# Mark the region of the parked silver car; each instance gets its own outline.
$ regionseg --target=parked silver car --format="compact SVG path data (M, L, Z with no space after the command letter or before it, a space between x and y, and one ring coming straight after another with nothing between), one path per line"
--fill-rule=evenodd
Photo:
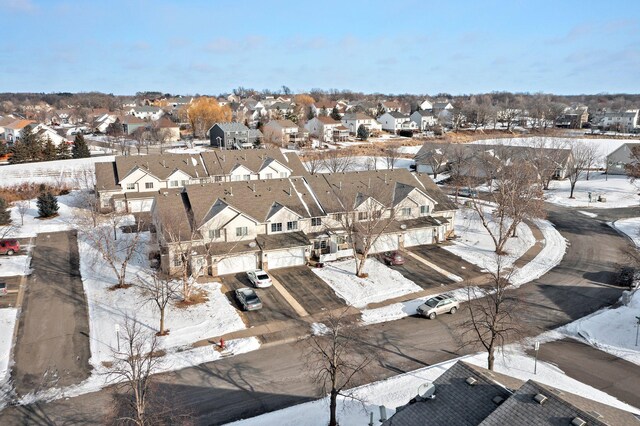
M431 298L417 308L417 313L430 319L435 319L437 315L447 313L454 314L459 308L459 303L457 299L450 294L443 294Z
M264 271L260 269L251 271L247 271L247 276L250 282L257 288L263 288L268 287L272 285L272 281L268 274Z
M254 290L250 288L246 287L244 288L240 288L235 291L235 296L242 308L246 311L258 310L262 308L262 303L260 299Z

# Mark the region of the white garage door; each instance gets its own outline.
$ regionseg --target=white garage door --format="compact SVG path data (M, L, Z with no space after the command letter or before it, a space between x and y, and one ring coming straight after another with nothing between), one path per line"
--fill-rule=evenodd
M404 246L407 247L430 244L433 242L433 229L417 229L407 231L404 235Z
M269 269L273 269L296 266L302 266L306 264L305 252L303 247L299 248L292 248L284 250L272 251L267 252L268 266Z
M219 275L232 274L232 273L245 272L249 270L257 269L256 254L244 254L225 258L219 261L217 270Z
M371 254L384 252L388 251L397 250L398 248L398 234L393 234L391 235L383 235L379 236L372 246L370 250Z
M137 199L135 200L128 200L128 208L130 213L147 212L151 210L153 199Z

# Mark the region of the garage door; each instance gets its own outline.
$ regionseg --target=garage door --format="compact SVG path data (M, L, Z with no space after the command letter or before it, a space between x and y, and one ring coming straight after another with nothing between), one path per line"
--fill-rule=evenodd
M430 244L433 242L433 229L417 229L415 230L410 230L405 232L404 237L404 246L407 247Z
M147 212L151 210L153 199L138 199L136 200L128 200L128 208L130 213Z
M268 266L269 269L274 269L295 266L302 266L306 264L306 260L305 256L304 247L294 248L284 250L272 251L267 252Z
M218 263L218 275L222 275L249 271L257 268L257 261L256 254L249 254L239 255L222 259Z
M372 246L370 250L371 254L384 252L387 251L398 250L398 237L397 233L392 235L383 235L379 236Z

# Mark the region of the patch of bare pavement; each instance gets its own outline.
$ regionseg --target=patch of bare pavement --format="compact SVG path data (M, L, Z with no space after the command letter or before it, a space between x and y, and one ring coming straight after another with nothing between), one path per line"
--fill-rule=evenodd
M33 273L27 280L21 314L19 319L12 376L16 392L20 396L43 389L55 387L63 387L79 383L89 376L91 367L88 361L90 356L88 314L87 305L79 269L79 257L76 231L45 233L38 235L33 251L32 265Z

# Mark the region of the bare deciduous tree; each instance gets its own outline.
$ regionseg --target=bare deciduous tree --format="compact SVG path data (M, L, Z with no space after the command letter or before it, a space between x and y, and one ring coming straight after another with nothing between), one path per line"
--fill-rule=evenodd
M324 166L332 173L340 173L348 171L354 165L355 159L352 151L348 149L339 150L337 149L335 150L329 150L325 153L324 158Z
M320 153L309 153L304 156L304 164L309 172L311 174L315 174L319 172L324 164L324 155Z
M451 144L446 143L446 144L424 143L420 156L418 160L427 164L432 170L434 181L442 169L446 166L451 154Z
M321 387L322 391L329 394L330 406L330 415L329 426L338 426L337 415L337 400L339 396L354 398L351 394L345 392L356 380L363 376L374 358L373 354L365 351L366 346L359 343L358 332L354 325L347 322L346 311L338 315L330 315L324 322L326 326L325 334L312 335L306 339L307 348L304 359L316 383Z
M28 200L23 200L16 202L16 207L17 211L20 216L21 220L21 226L24 226L24 217L25 215L28 211L30 207L30 201Z
M385 149L385 163L388 169L394 170L396 164L400 156L399 146L396 144L389 144Z
M564 168L565 164L568 159L565 143L561 140L554 138L533 138L530 160L535 166L538 172L541 185L544 190L548 190L550 185L551 180L555 177L558 170Z
M129 397L123 400L129 405L131 416L126 416L119 419L132 422L138 426L153 425L151 420L152 414L148 410L149 391L151 382L151 375L156 368L158 361L156 352L158 348L157 338L153 334L148 332L134 319L125 316L125 322L121 330L123 337L120 349L113 348L114 363L109 375L117 383L116 387L125 391Z
M468 302L466 308L470 317L460 326L462 341L465 346L482 347L487 351L487 369L494 370L495 352L497 348L501 348L511 339L521 334L523 325L519 319L523 313L517 293L509 290L513 287L509 280L511 272L504 267L502 258L498 255L496 271L491 273L492 277L490 284L482 288L474 287L467 287Z
M636 145L631 148L630 161L629 163L625 165L625 171L631 183L635 183L640 177L640 145Z
M582 142L575 142L572 146L572 158L569 164L567 176L570 183L570 194L569 198L574 199L574 190L578 180L580 179L597 157L597 145L593 144L589 144Z
M164 276L159 271L155 271L144 277L138 275L137 285L140 289L146 298L147 302L151 302L155 304L160 314L159 330L156 336L163 336L169 333L165 328L165 313L167 305L179 294L179 288L181 283Z

